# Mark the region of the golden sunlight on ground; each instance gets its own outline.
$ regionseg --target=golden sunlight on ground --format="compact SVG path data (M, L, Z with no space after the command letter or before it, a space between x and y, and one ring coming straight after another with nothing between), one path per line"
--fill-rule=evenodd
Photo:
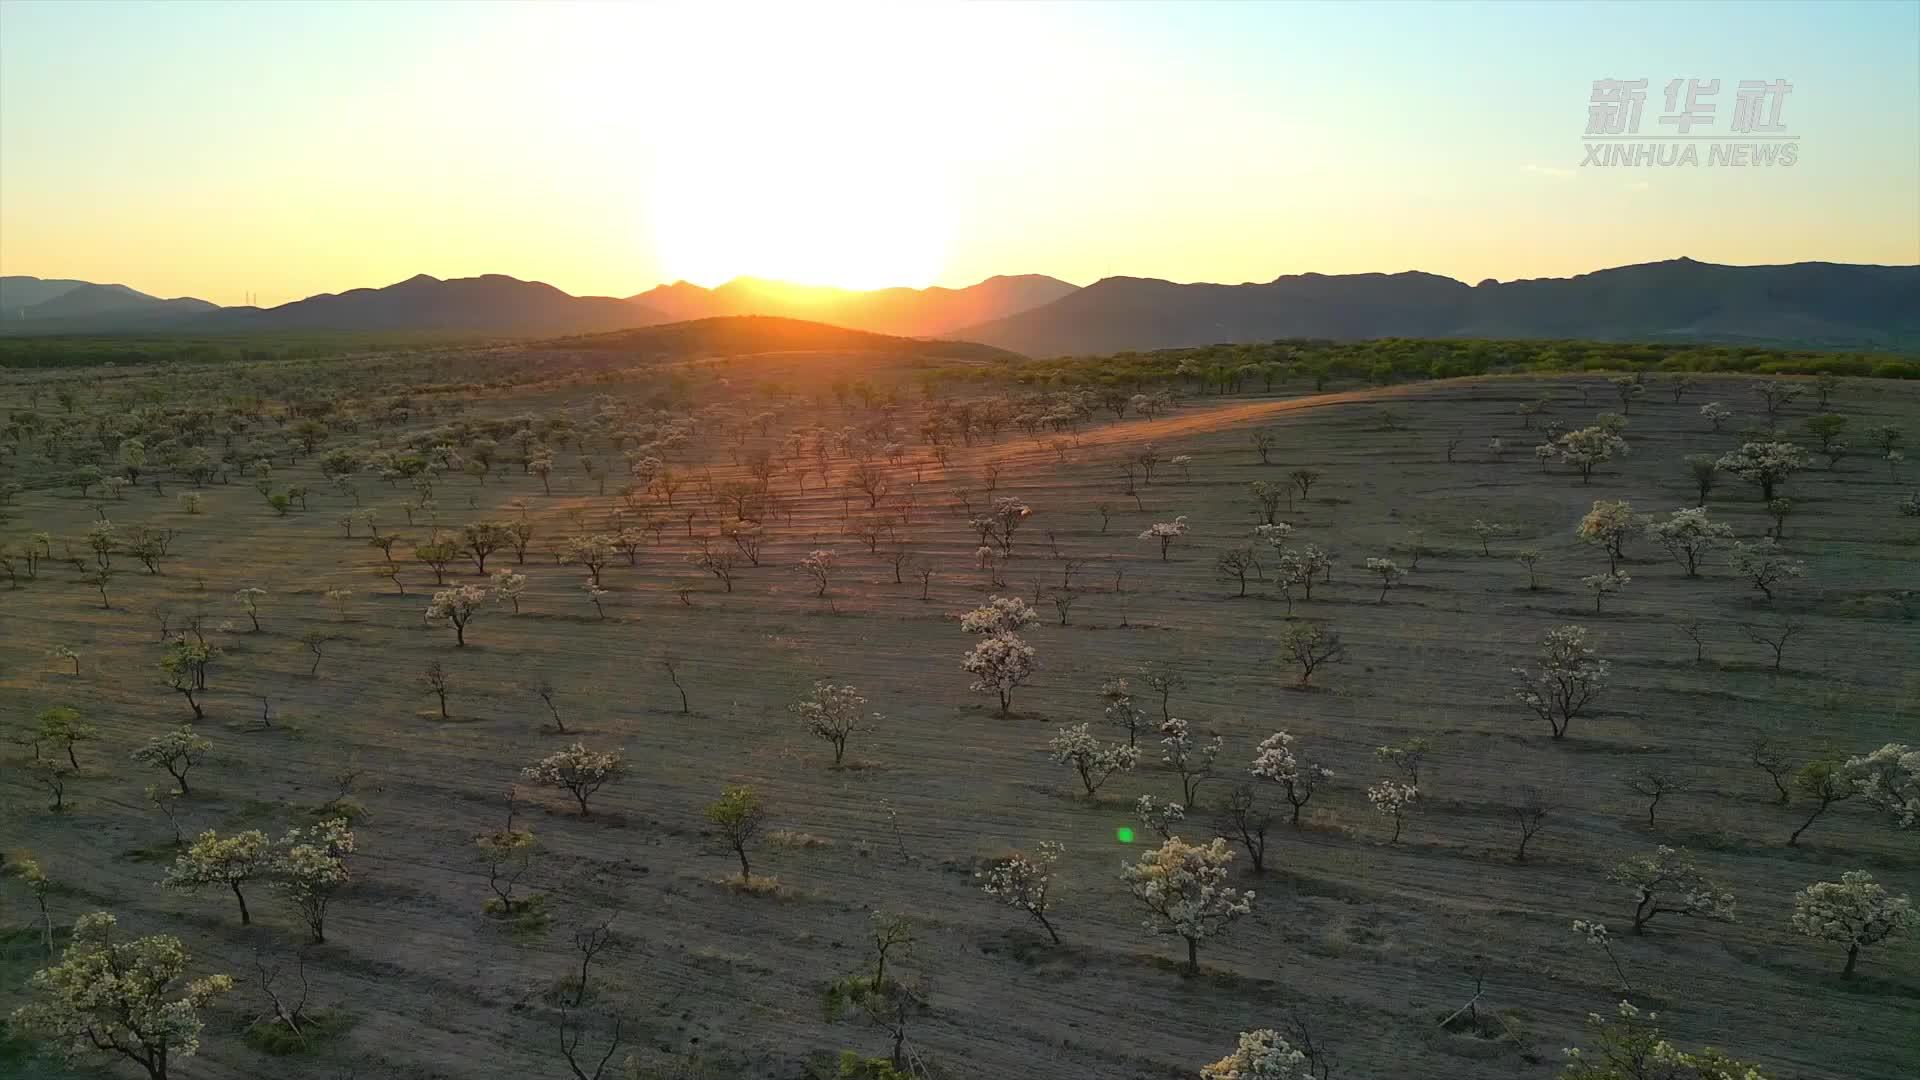
M656 15L671 25L653 27L678 48L658 59L671 70L653 72L683 91L661 104L652 202L654 239L664 275L711 286L742 275L859 289L896 285L926 286L940 275L953 219L944 166L967 142L951 122L954 88L928 68L898 54L899 34L947 52L959 28L944 7L897 9L753 9L752 26L741 26L740 11L677 7Z

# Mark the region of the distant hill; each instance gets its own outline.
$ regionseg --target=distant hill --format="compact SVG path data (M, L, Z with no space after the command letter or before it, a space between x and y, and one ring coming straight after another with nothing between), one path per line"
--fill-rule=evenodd
M118 284L100 284L68 279L43 279L27 276L0 277L0 325L13 332L56 332L146 328L166 325L216 310L218 305L192 298L161 299Z
M1155 279L1108 278L1030 311L956 330L953 335L1037 356L1078 355L1293 338L1346 340L1391 337L1573 338L1619 341L1689 341L1920 350L1920 266L1875 266L1823 263L1738 267L1680 259L1605 270L1570 278L1481 283L1477 286L1425 273L1284 276L1267 283L1235 285L1179 284Z
M685 282L663 285L628 299L673 319L685 320L712 316L754 314L783 316L902 336L945 336L957 328L998 319L1047 304L1078 291L1075 285L1042 275L996 276L966 288L893 288L865 291L798 285L743 276L711 290Z
M0 318L17 320L24 309L54 298L65 292L90 283L71 279L41 279L36 277L20 275L0 276Z
M564 338L538 343L532 347L549 351L624 352L642 358L822 351L875 354L892 357L955 361L1020 359L1017 355L988 345L962 341L921 339L880 334L815 322L775 316L720 316L608 333Z
M612 330L663 321L663 316L639 304L610 297L575 297L547 284L498 275L442 280L423 274L383 288L361 288L337 294L323 294L271 308L226 308L198 320L193 329L215 331L445 331L520 337L536 337Z
M725 316L768 315L904 337L940 337L982 342L1031 356L1083 355L1283 339L1474 338L1727 343L1809 348L1920 352L1920 267L1819 263L1742 267L1676 260L1603 270L1570 278L1468 284L1425 273L1284 276L1263 284L1181 284L1150 278L1110 277L1085 288L1039 275L995 277L969 287L854 291L740 278L712 290L680 281L627 298L575 297L543 283L496 275L444 280L422 275L389 286L320 295L271 308L221 308L193 298L162 300L120 285L14 277L0 278L0 336L134 331L199 335L319 331L550 338Z

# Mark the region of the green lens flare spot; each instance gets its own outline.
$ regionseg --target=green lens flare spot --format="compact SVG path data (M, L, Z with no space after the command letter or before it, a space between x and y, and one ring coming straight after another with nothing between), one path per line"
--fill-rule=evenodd
M1131 844L1134 840L1134 833L1132 829L1127 827L1118 827L1115 832L1116 840L1123 844Z

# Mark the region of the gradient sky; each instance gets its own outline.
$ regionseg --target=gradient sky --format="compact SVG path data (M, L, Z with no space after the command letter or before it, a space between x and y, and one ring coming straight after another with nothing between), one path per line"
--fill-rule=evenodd
M410 277L508 273L583 294L626 295L681 276L708 284L740 272L849 285L967 283L995 273L1044 272L1081 283L1116 274L1233 282L1290 273L1425 270L1469 280L1560 275L1684 255L1719 262L1920 262L1920 3L1502 4L1005 4L700 8L580 3L131 4L0 0L0 273L122 282L147 292L237 303L250 290L267 304ZM1581 169L1587 93L1602 77L1649 78L1646 133L1671 77L1720 78L1719 134L1739 80L1784 78L1796 85L1782 118L1802 142L1792 169Z

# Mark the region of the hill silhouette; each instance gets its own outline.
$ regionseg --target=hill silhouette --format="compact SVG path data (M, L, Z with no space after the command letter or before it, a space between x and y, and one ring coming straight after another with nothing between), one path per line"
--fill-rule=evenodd
M1045 304L1077 291L1077 286L1043 275L996 276L964 288L890 288L866 291L802 285L742 276L710 290L684 281L651 289L629 298L672 319L691 319L720 315L777 315L902 336L943 336L961 327L994 320Z
M222 308L191 298L162 300L123 286L21 277L0 278L0 335L142 331L199 335L255 333L360 332L539 338L596 333L721 316L768 315L898 336L966 339L1033 356L1081 355L1292 339L1464 338L1687 342L1920 352L1920 267L1809 263L1774 266L1728 266L1678 259L1555 278L1469 284L1427 273L1280 276L1270 282L1228 285L1113 276L1085 288L1039 275L994 277L966 288L842 290L741 277L712 290L680 281L625 298L570 295L548 284L498 275L442 280L423 274L389 286L320 295L271 308Z
M101 284L69 279L47 279L19 275L0 278L0 322L15 330L26 329L44 332L102 329L130 329L163 325L215 310L217 305L194 298L161 299L120 284Z
M194 329L234 331L438 331L532 337L618 329L662 321L662 316L641 305L610 297L575 297L547 284L498 275L442 280L423 274L383 288L362 288L336 294L323 294L271 308L225 308L206 316Z
M1912 350L1920 347L1920 266L1879 266L1821 263L1742 267L1680 259L1604 270L1569 278L1467 284L1425 273L1283 276L1270 282L1238 285L1180 284L1155 279L1108 278L1038 308L955 331L956 335L1037 356L1088 354L1297 338L1348 340L1385 337L1580 338L1597 340L1694 341Z

